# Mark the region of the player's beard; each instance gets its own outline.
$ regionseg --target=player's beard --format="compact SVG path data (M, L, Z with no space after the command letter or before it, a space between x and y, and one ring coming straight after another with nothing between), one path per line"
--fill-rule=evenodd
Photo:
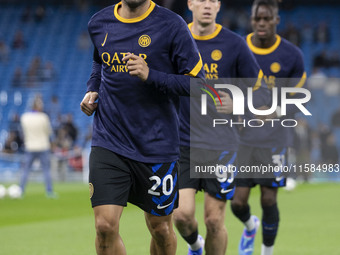
M143 4L149 0L123 0L124 3L131 9L135 9L142 5Z

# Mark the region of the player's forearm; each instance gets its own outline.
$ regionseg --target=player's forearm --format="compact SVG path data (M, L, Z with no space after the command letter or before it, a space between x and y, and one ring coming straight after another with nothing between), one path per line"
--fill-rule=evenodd
M148 77L146 81L146 83L151 85L165 94L173 94L181 96L189 96L190 94L190 76L183 75L169 74L164 73L150 68Z
M268 106L272 105L271 104L271 95L270 91L266 86L264 87L261 86L260 88L254 91L253 92L253 106L256 108L267 105Z
M95 61L93 61L92 67L92 71L89 79L87 83L87 92L91 91L95 92L99 92L99 89L101 81L101 64Z
M157 89L166 94L172 94L180 96L200 96L201 94L200 88L204 87L205 80L200 76L204 77L199 72L198 77L194 78L194 77L188 75L174 74L167 74L153 69L149 69L149 74L146 83L153 86ZM194 82L191 82L191 79L194 79Z

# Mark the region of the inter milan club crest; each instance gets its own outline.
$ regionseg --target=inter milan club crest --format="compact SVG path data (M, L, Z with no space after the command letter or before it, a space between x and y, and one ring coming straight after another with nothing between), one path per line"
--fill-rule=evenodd
M212 51L211 56L211 58L215 61L219 61L222 57L222 53L221 51L216 49L217 50Z
M141 47L148 47L151 43L151 38L147 35L143 35L139 38L138 42Z
M281 69L281 67L279 63L277 62L275 62L271 64L270 69L273 73L278 73Z

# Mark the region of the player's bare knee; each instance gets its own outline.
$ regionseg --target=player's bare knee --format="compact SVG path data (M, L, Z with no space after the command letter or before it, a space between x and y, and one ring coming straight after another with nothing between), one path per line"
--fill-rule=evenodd
M151 234L156 240L157 241L164 241L167 239L168 239L172 232L172 229L170 225L172 223L168 222L152 222L152 221L148 224L150 224L150 228Z
M209 216L206 216L205 219L205 223L207 230L211 235L215 235L219 233L220 229L223 228L224 225L221 219L224 217L222 216L218 217L217 215L213 215Z
M191 214L184 211L179 211L177 208L173 215L173 218L174 222L177 227L181 226L185 226L189 224L192 220L193 216Z
M181 228L187 224L186 219L185 221L185 216L181 214L174 214L174 223L177 228Z
M234 211L239 211L246 207L247 206L247 202L244 201L240 199L235 199L231 201L231 209Z
M116 234L118 234L119 228L119 223L114 221L109 221L103 218L98 218L96 219L96 223L95 225L97 234L101 236L113 236Z

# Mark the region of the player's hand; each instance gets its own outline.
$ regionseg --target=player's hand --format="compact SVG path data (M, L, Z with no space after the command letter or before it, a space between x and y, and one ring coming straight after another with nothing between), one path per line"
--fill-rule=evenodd
M142 80L143 82L147 80L149 73L149 69L146 62L145 62L143 58L130 53L129 53L121 60L125 62L127 61L127 68L131 76L136 76Z
M231 114L233 111L233 101L228 93L227 93L223 91L218 91L219 94L222 102L222 105L219 105L221 104L217 103L216 109L218 113L229 114ZM215 98L216 102L220 102L218 98Z
M254 116L257 120L258 119L265 121L267 119L274 119L278 118L276 111L275 110L272 114L266 115L256 115ZM271 109L267 106L262 106L258 108L256 109L258 110L266 110Z
M98 93L96 92L87 92L84 97L81 103L80 102L80 107L81 109L86 115L91 116L96 109L98 105L98 104L94 102L98 99Z

